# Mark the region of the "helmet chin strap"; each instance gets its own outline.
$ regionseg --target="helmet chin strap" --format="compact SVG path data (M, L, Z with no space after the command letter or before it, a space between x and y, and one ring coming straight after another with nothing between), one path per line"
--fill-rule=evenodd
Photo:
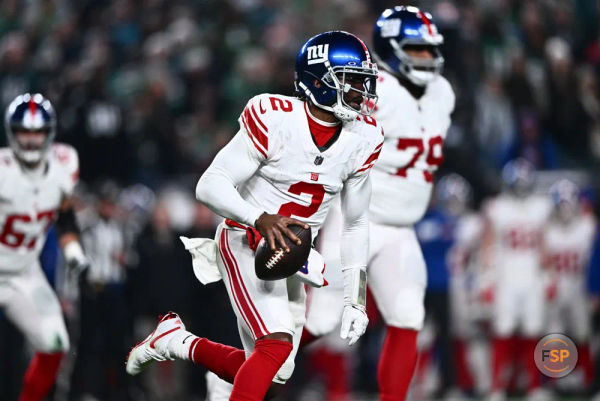
M331 108L336 118L343 122L350 122L354 120L358 117L358 112L351 110L347 107L343 106L339 101Z
M404 75L414 84L420 86L427 86L430 82L434 80L437 75L435 73L427 71L420 71L413 68L408 68Z
M18 151L17 156L21 161L29 165L36 165L43 160L43 152L40 150L22 150Z

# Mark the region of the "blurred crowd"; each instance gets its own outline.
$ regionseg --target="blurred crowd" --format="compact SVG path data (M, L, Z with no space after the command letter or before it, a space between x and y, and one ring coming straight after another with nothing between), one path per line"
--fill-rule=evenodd
M275 0L109 0L7 0L0 2L0 105L4 106L19 93L38 90L54 102L59 122L58 141L70 143L78 150L81 162L81 183L77 197L78 218L84 229L84 246L94 264L84 277L64 277L52 237L48 240L44 266L60 293L76 349L63 369L54 398L99 400L203 398L203 370L176 364L158 367L142 378L131 379L124 376L123 362L128 349L146 332L158 314L177 309L192 331L236 346L238 340L233 316L223 286L201 286L192 279L190 260L177 236L211 237L218 219L193 199L194 184L215 154L237 130L237 118L247 99L260 92L292 94L295 54L308 37L325 30L345 29L370 42L373 23L384 7L411 3L431 12L446 41L442 49L446 62L444 71L458 97L446 143L441 175L458 171L472 185L474 206L500 191L499 171L508 160L522 156L543 172L540 190L546 190L565 169L587 192L591 210L599 207L595 197L600 154L600 4L593 0L443 0L437 1ZM0 353L9 363L1 364L0 399L16 399L27 354L19 336L0 318ZM358 372L350 387L361 393L375 392L375 366L382 329L373 315L372 328L359 347L348 370ZM309 377L301 372L315 361L308 357L299 361L298 378L287 395L299 398ZM320 367L338 358L329 351L315 356ZM331 383L344 393L344 383Z

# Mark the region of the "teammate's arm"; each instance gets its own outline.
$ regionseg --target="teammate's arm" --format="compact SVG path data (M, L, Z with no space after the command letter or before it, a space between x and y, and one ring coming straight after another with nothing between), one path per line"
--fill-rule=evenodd
M88 267L89 262L85 255L82 247L79 241L79 236L80 232L70 198L67 198L62 201L58 211L58 218L56 222L56 226L59 237L59 244L63 252L67 265L74 270L81 271Z
M249 226L255 227L268 242L272 250L276 249L275 243L276 241L288 252L288 247L283 237L283 233L298 244L300 240L286 227L290 225L299 225L308 228L306 224L294 219L278 215L271 215L256 207L243 199L237 190L236 187L249 179L258 169L262 161L259 155L249 146L244 137L245 133L239 131L234 137L216 156L212 163L201 177L196 188L196 198L214 212L224 217Z
M341 338L350 338L349 345L354 344L365 331L368 321L366 314L366 269L368 257L369 237L368 212L371 193L371 185L368 173L347 179L341 194L341 199L343 218L343 223L341 247L341 259L344 278L344 310L342 319Z

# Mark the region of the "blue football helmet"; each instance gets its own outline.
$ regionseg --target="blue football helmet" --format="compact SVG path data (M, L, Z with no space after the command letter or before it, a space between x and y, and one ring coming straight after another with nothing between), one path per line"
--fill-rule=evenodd
M18 159L27 164L37 164L42 160L53 141L56 134L56 116L52 105L45 97L38 93L34 94L26 93L16 97L10 104L6 110L5 117L5 130L8 143ZM41 143L33 142L24 142L17 137L19 132L41 132L46 135Z
M554 206L554 211L556 216L563 221L567 222L572 220L572 218L576 216L579 210L579 201L580 191L578 186L573 182L567 179L561 179L552 185L549 192Z
M385 10L375 23L373 37L374 56L377 62L391 73L400 75L406 78L416 85L425 86L441 73L444 63L439 47L443 43L444 39L433 22L431 15L412 6L398 6ZM431 53L434 58L428 59L409 56L405 50L407 46L426 47Z
M451 173L441 178L435 189L436 199L443 208L455 215L460 215L469 209L472 199L472 189L467 180L460 175L455 173Z
M508 162L504 167L502 171L502 178L505 189L518 196L524 196L532 192L536 177L535 167L528 161L522 158L518 158Z
M331 112L340 120L346 122L355 120L359 114L364 115L370 115L374 109L377 99L376 91L377 65L372 61L370 53L364 42L354 35L343 31L331 31L314 36L304 44L297 55L295 71L295 87L300 96L308 99L316 106L324 110ZM362 96L362 102L359 110L355 109L344 100L344 94L355 91ZM348 83L360 78L363 89L359 90Z

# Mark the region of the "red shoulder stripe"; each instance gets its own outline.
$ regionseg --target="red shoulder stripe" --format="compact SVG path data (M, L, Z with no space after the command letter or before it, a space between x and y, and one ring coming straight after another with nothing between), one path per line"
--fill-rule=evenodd
M250 132L258 141L264 148L266 150L268 150L268 138L261 130L257 125L255 120L249 108L246 108L244 112L244 117L245 117L248 128L250 128ZM268 130L264 131L268 133Z
M365 171L366 170L372 167L379 156L382 148L383 142L377 146L374 151L369 157L358 171L359 172Z
M254 107L254 105L251 106L252 114L255 119L263 129L266 133L268 133L268 129L258 116L258 112L257 114Z
M267 158L267 154L266 153L262 148L262 147L257 140L253 135L246 122L246 119L244 115L242 117L242 122L247 133L249 137L253 143L256 149L266 158Z

